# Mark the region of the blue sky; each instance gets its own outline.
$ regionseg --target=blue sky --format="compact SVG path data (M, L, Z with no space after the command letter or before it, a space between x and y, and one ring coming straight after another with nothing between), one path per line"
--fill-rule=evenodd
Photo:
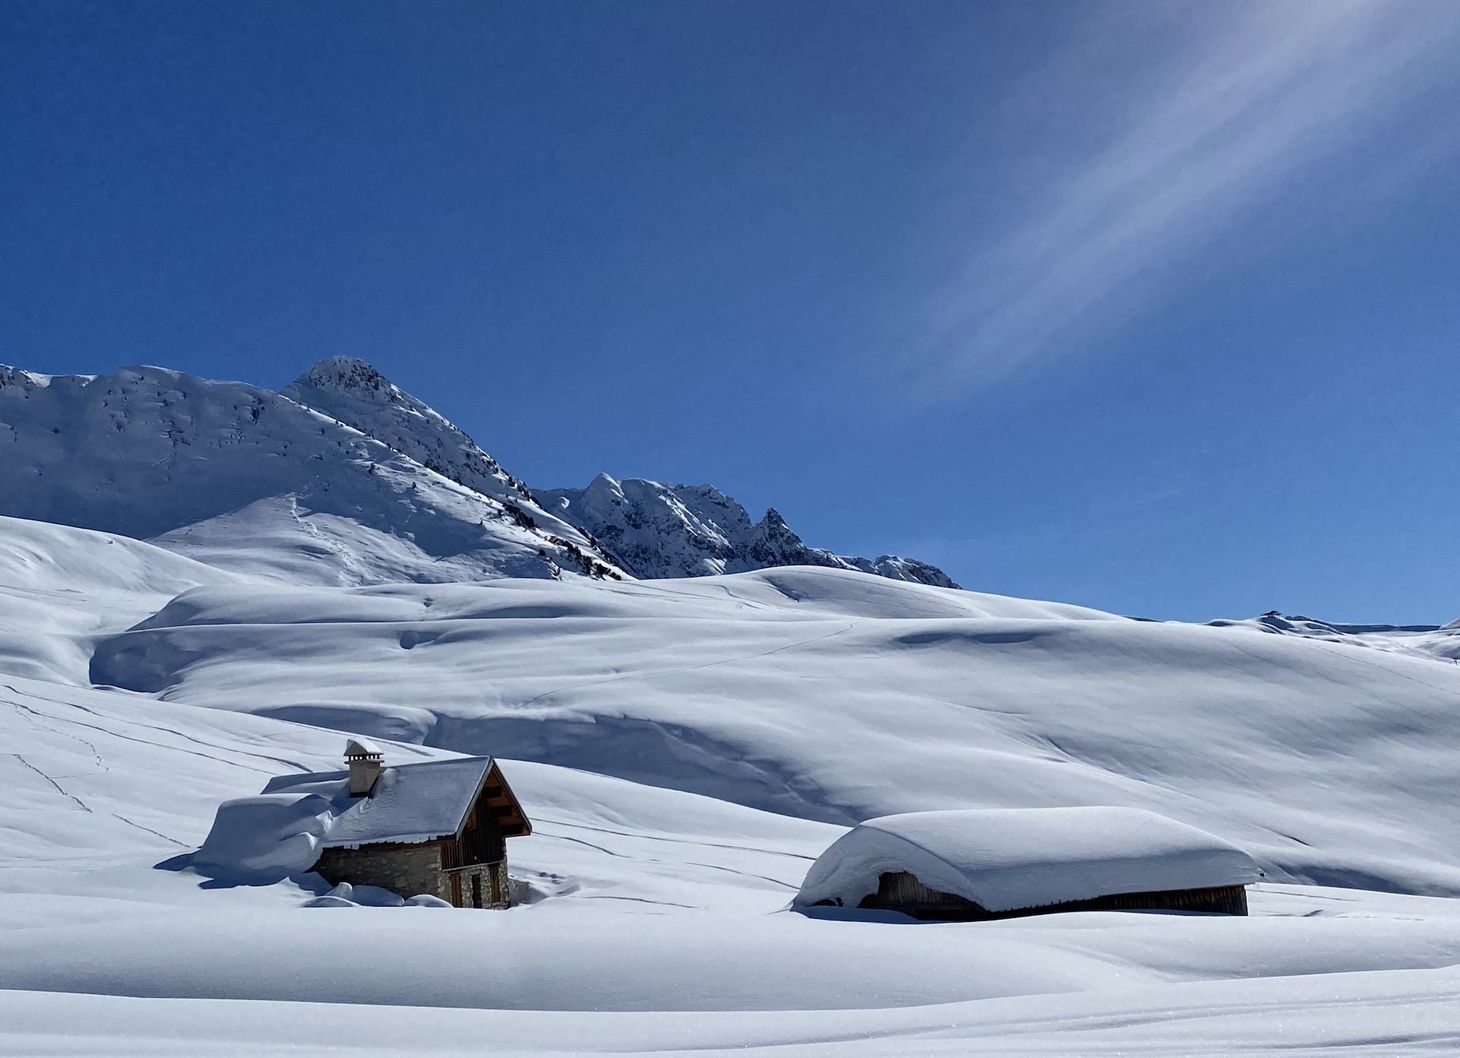
M541 486L583 484L596 472L716 484L754 509L775 505L809 542L855 553L904 552L939 563L967 586L1173 619L1245 615L1273 608L1337 619L1447 621L1460 615L1455 458L1460 441L1460 7L1435 0L1285 3L701 3L6 4L0 31L0 360L47 372L100 371L141 361L279 387L323 355L361 355L457 421L516 473Z

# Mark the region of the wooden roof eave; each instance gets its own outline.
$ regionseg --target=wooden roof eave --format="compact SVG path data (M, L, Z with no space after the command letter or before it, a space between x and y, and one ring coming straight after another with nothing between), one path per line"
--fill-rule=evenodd
M529 836L532 832L532 825L502 773L495 759L492 759L481 779L454 835L455 839L460 839L477 806L482 800L482 794L489 782L495 782L506 796L506 806L512 810L506 821L495 812L491 812L493 819L505 832L504 837ZM490 809L493 798L489 798L487 804ZM515 814L515 820L510 819Z
M520 821L520 832L509 836L530 836L532 832L532 824L494 759L488 771L488 777L495 777L503 792L509 800L511 805Z

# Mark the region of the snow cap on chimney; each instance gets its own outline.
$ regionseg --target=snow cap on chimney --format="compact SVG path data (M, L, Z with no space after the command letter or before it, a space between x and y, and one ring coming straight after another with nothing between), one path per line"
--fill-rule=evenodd
M348 739L344 755L349 767L349 788L351 796L363 796L369 794L379 776L382 767L383 753L373 742L362 738Z

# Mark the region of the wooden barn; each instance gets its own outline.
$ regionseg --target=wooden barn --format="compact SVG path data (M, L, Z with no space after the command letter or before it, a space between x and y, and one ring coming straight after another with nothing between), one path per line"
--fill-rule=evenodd
M320 794L332 804L332 818L320 842L320 857L312 869L329 881L378 886L407 897L422 894L434 895L458 907L501 908L511 906L506 839L531 834L531 825L493 758L473 757L385 766L381 750L364 739L351 739L346 746L347 771L278 776L266 785L263 794Z
M799 907L841 907L888 910L927 920L977 921L1061 912L1109 910L1153 910L1247 915L1246 886L1260 879L1263 873L1244 851L1206 832L1140 809L1079 808L943 811L887 816L862 823L834 843L812 866L794 903Z

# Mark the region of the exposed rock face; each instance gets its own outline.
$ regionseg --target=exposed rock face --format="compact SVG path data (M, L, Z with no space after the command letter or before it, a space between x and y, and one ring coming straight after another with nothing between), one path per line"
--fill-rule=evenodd
M585 489L537 490L534 494L543 507L572 523L595 540L635 577L652 578L711 575L790 565L810 565L859 570L876 575L946 587L958 587L942 570L921 561L886 555L873 559L844 556L806 545L773 507L759 522L753 522L743 506L710 485L672 485L640 479L617 480L602 473Z
M533 502L528 487L480 448L468 435L423 402L400 389L369 363L354 358L334 357L317 362L306 373L281 391L283 395L345 423L434 471L482 494L519 502Z

